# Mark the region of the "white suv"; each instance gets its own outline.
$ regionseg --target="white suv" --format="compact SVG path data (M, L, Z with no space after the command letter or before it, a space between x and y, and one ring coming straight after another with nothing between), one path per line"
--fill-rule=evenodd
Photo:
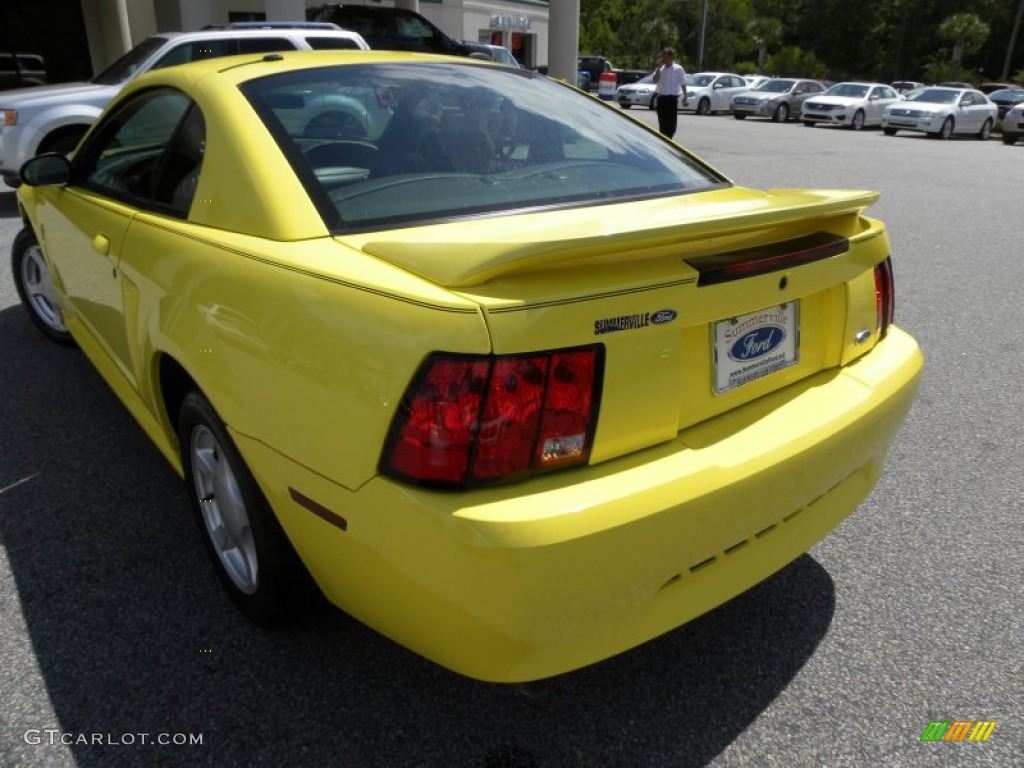
M293 50L348 49L368 50L369 46L360 35L329 23L261 23L250 25L228 25L224 28L185 32L161 33L145 39L89 82L23 88L0 93L0 175L9 186L17 186L20 165L37 154L50 151L67 153L73 149L104 108L130 80L147 71L201 59L239 54L274 52Z

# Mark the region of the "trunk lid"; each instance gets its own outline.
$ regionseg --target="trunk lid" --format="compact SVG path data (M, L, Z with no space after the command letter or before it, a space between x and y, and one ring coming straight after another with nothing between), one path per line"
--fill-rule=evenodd
M860 215L878 196L871 192L779 190L765 192L731 188L666 199L487 219L346 237L346 243L452 290L482 306L496 355L598 344L606 350L603 389L591 463L674 438L681 429L717 415L818 372L843 364L871 348L875 340L861 332L875 329L874 265L889 255L883 226Z

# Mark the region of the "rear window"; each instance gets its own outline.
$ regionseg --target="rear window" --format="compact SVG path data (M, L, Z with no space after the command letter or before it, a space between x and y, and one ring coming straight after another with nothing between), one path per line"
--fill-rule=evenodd
M543 77L490 66L398 63L331 67L280 74L248 82L241 88L279 143L331 229L341 231L395 227L468 216L674 195L728 183L681 149L604 104Z

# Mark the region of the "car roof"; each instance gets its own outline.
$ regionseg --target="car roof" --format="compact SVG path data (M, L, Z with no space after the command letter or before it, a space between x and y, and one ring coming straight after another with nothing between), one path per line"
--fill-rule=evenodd
M288 33L330 35L355 38L359 37L358 33L337 26L332 24L331 27L317 26L263 26L258 28L229 26L214 28L208 28L192 31L181 31L159 32L150 36L174 41L190 38L215 39L222 38L277 36Z
M317 51L287 50L278 52L244 54L210 58L146 72L131 82L124 93L150 87L157 81L188 87L202 79L212 77L234 85L269 75L321 67L404 62L422 65L441 63L458 64L466 66L488 66L488 63L459 56L444 56L435 54L385 50L323 50ZM524 76L530 74L529 70L522 70Z

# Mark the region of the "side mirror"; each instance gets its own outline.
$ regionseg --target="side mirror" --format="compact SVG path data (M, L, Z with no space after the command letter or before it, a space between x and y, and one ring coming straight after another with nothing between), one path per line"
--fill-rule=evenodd
M39 155L27 161L20 170L19 175L23 183L29 186L46 186L67 184L71 180L72 170L70 162L66 156L59 153L53 152Z

